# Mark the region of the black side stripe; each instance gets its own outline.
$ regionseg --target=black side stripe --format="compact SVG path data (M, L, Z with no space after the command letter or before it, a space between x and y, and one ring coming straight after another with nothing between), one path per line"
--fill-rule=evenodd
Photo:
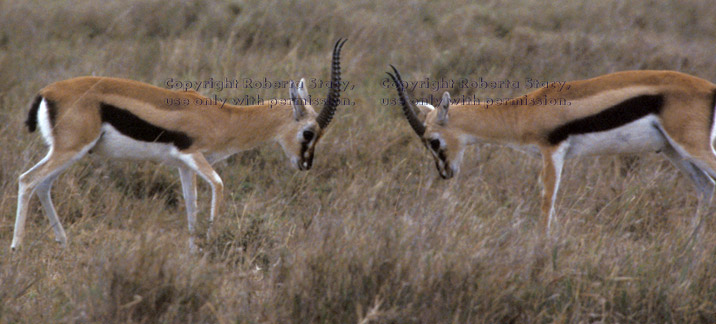
M193 139L183 132L165 129L151 124L128 111L105 103L100 104L101 119L103 123L108 123L121 133L138 141L150 142L171 143L176 147L181 150L185 149L191 146Z
M596 114L572 121L558 127L548 134L548 142L553 145L560 143L572 135L582 134L605 131L622 126L650 114L658 114L662 109L664 102L664 97L661 95L640 95L626 100Z

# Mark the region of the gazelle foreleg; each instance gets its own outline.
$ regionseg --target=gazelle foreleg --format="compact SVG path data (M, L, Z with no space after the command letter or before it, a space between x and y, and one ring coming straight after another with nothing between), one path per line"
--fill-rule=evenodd
M180 155L180 161L183 162L186 167L197 174L203 179L209 183L212 191L212 196L210 217L209 224L207 231L207 240L211 235L212 225L220 211L220 207L223 199L223 183L221 179L211 166L204 156L200 153L196 152L197 153L185 154ZM182 178L182 182L184 190L187 207L189 207L189 199L187 199L185 181L185 175L181 175L181 170L180 175ZM196 204L195 199L196 195L195 186L195 182L192 178L190 182L194 183L193 197L194 202L192 207L190 208L196 211ZM189 222L195 222L195 219L190 219ZM189 212L189 208L186 209Z
M563 143L556 147L547 147L541 148L543 159L543 166L540 178L543 186L542 195L541 211L542 215L542 225L545 229L548 236L550 235L551 227L554 220L554 207L561 178L561 175L568 146L568 143Z
M184 197L187 215L188 228L190 236L189 241L189 247L192 251L196 251L196 246L194 240L196 233L195 227L196 221L197 202L196 173L184 166L182 166L178 168L179 170L180 178L182 186L183 196Z

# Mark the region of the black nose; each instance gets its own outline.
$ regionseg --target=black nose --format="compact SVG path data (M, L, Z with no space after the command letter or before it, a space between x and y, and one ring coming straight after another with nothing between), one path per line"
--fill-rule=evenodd
M446 175L444 178L445 179L449 179L453 177L454 176L454 172L453 171L450 167L446 167L445 171Z
M312 166L312 159L306 159L298 162L298 169L302 171L310 170Z
M444 171L442 170L441 169L438 163L436 161L436 166L439 174L442 179L449 179L453 177L454 176L454 172L453 171L450 167L449 164L445 163L446 166L445 167Z
M452 170L448 168L444 171L446 172L439 172L440 177L443 179L448 179L452 178L454 174Z
M446 160L442 160L444 161L445 168L444 172L441 168L440 165L436 159L435 161L435 165L441 178L444 179L449 179L453 177L454 173L452 169L450 168L449 164Z

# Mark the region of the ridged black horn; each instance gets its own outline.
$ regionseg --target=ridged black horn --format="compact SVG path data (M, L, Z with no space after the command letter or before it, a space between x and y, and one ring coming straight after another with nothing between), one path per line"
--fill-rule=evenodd
M410 100L404 89L403 84L402 78L400 74L396 68L392 65L389 66L393 69L395 75L391 74L390 72L386 72L393 80L396 86L397 91L399 96L401 105L404 113L409 123L416 133L421 137L425 132L425 127L423 123L419 120L417 116Z
M322 109L316 119L317 122L322 129L326 128L332 119L336 109L340 101L341 80L340 61L340 52L343 45L348 39L338 39L334 46L333 52L331 72L331 86L323 108Z

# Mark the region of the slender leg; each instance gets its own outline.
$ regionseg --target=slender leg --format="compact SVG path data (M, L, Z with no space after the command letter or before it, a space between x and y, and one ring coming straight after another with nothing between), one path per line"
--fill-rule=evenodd
M698 235L698 234L705 218L704 215L708 213L710 208L714 191L714 180L716 177L716 157L711 154L704 154L701 158L695 159L689 158L687 163L695 170L693 172L700 175L702 174L706 178L697 183L696 180L692 179L699 190L699 202L697 210L697 215L693 222L693 229L692 238Z
M561 178L562 170L567 149L567 144L562 144L555 148L545 148L542 150L543 160L543 168L541 174L541 178L543 186L541 210L542 210L542 222L548 236L550 235L551 227L554 220L554 206Z
M46 200L43 206L48 206L49 198L49 188L53 179L61 172L75 161L85 154L89 147L78 152L73 151L58 153L51 148L47 156L37 164L19 177L18 204L13 239L11 246L13 250L17 249L21 245L24 235L24 229L27 216L29 203L32 194L40 186L41 190L39 194L41 201ZM52 223L56 222L61 227L59 221L54 213L54 208L51 207L53 214L47 213L47 217ZM49 207L52 206L50 201ZM46 213L48 208L45 208Z
M673 137L664 129L659 129L669 144L663 151L664 155L680 170L689 176L697 190L699 195L697 211L692 221L693 230L690 241L694 239L698 234L704 219L704 214L708 213L716 184L713 182L716 177L716 152L713 147L712 143L714 139L716 129L712 129L711 135L700 138L688 138L692 142L687 142L683 140L678 141ZM697 145L698 142L704 145Z
M66 234L62 225L58 217L51 199L51 188L54 181L60 173L55 173L38 185L35 192L39 198L44 210L44 212L55 234L56 242L60 243L64 247L66 246L67 240Z
M189 154L184 154L180 156L180 160L190 169L198 174L203 179L209 183L212 191L211 213L210 214L209 226L207 232L207 239L211 236L212 225L220 211L220 206L223 199L223 183L221 179L201 153L193 153Z
M18 192L18 199L15 224L14 227L13 240L10 248L14 250L19 247L24 236L24 230L27 214L27 210L31 196L34 191L32 184L33 183L28 181L31 175L37 172L37 170L45 166L51 158L53 152L51 148L47 155L39 162L19 177Z
M195 231L197 204L197 200L196 173L190 169L183 166L178 168L179 170L183 194L185 201L187 214L188 228L190 236L189 241L189 247L191 251L196 252L197 248L194 241L196 233Z
M701 169L680 155L673 147L670 146L665 149L662 152L679 170L688 175L698 193L698 205L697 210L692 221L692 226L693 230L692 234L692 238L696 236L699 231L704 218L704 214L708 211L712 198L716 184L712 178L708 176L707 172Z
M701 170L711 177L711 178L716 179L716 156L706 152L703 153L696 158L687 157L687 159L697 168Z

